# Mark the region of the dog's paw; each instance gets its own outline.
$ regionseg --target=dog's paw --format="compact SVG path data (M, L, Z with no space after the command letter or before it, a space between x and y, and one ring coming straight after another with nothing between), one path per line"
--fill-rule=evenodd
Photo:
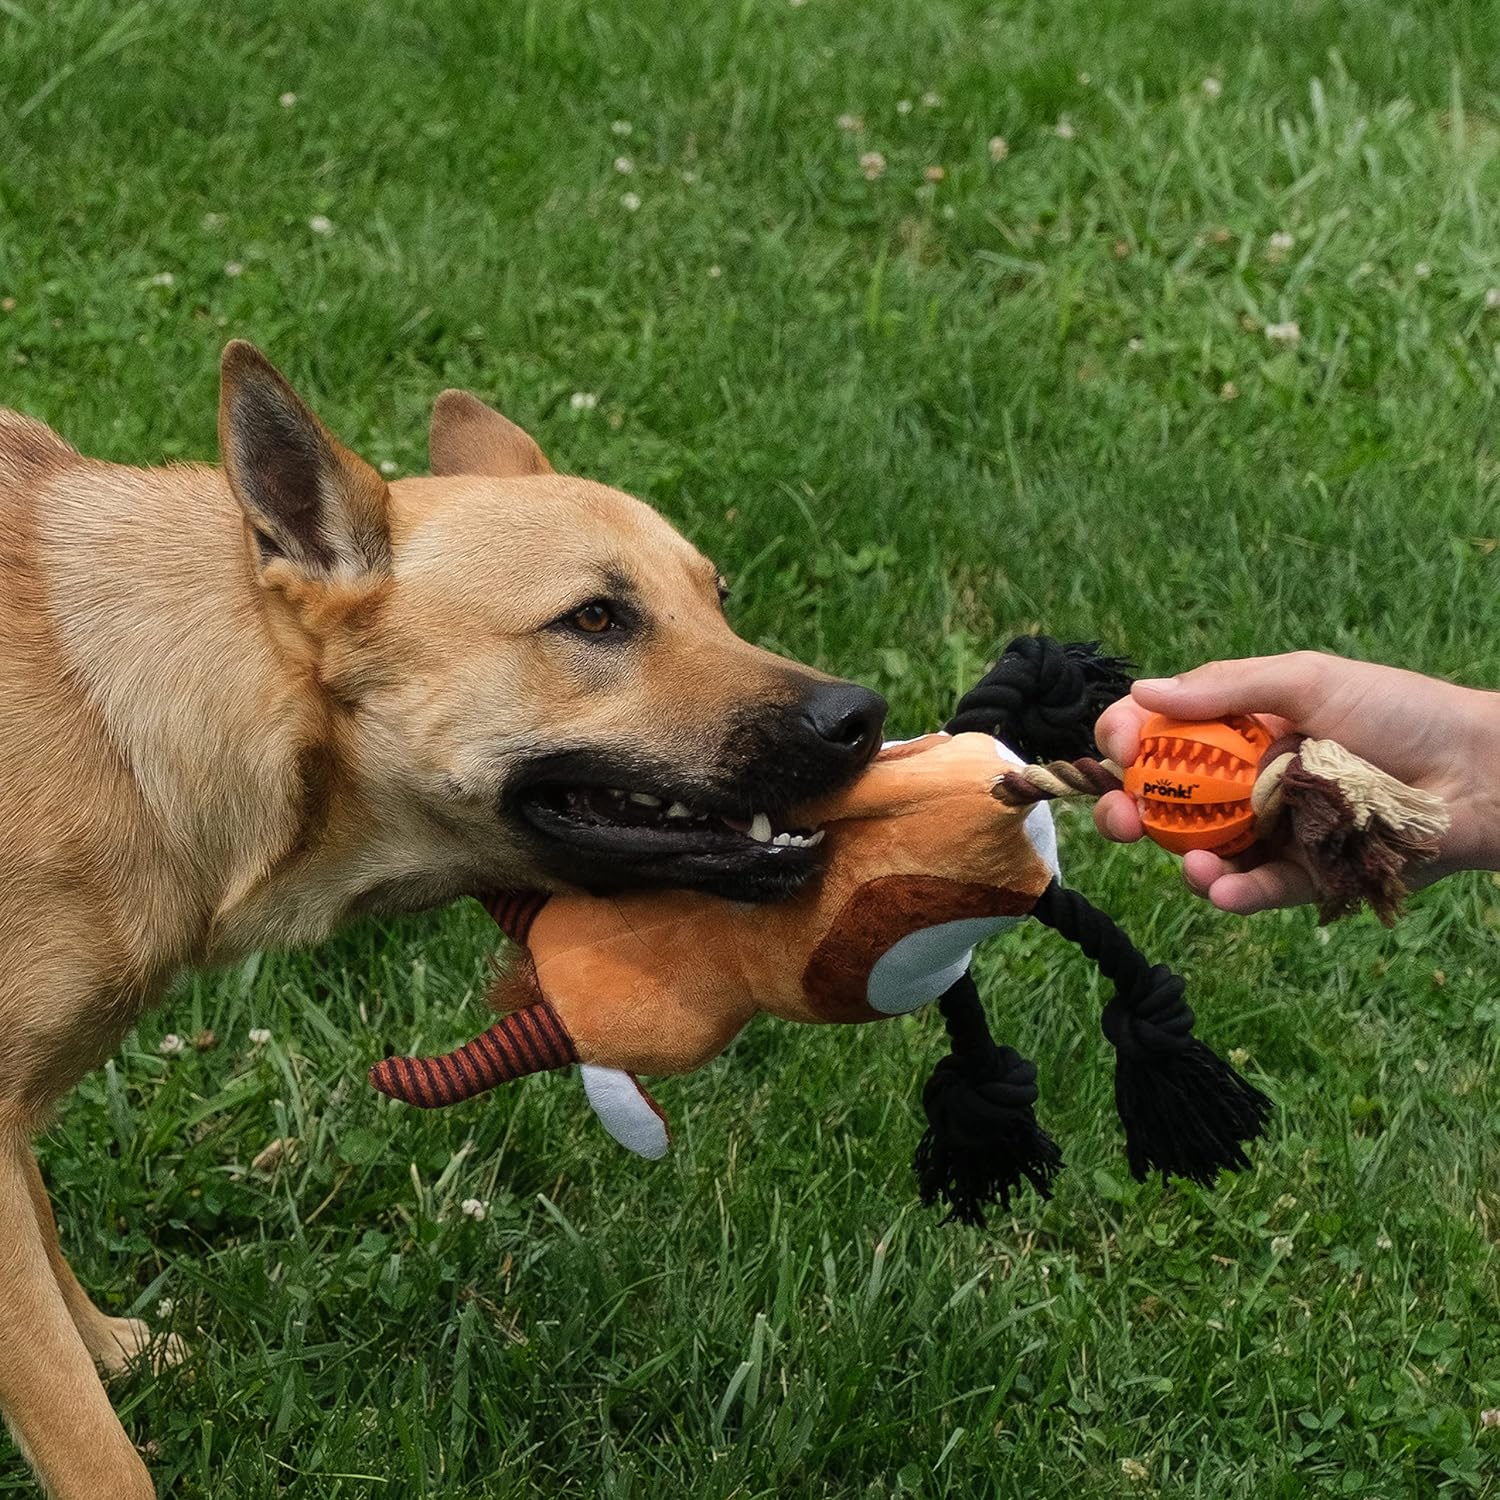
M188 1353L188 1345L176 1334L156 1335L144 1321L136 1318L105 1318L89 1342L91 1355L107 1376L114 1376L145 1367L156 1375L184 1361Z

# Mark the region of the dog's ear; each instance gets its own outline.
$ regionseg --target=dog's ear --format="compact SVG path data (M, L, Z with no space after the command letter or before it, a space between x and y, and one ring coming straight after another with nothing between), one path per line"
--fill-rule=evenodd
M521 428L468 392L449 388L436 399L431 420L429 444L431 474L438 476L469 475L508 478L553 473L553 468L535 441Z
M235 340L226 346L221 362L220 449L228 480L255 536L261 566L283 558L299 575L320 580L350 579L389 571L388 487L373 468L334 438L264 355L247 341Z

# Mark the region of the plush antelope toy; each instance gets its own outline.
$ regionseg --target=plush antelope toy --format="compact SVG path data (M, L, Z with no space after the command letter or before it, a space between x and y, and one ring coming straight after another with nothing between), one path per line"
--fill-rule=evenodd
M1151 967L1108 919L1060 883L1051 813L1044 803L1008 796L1004 777L1025 763L1002 739L1034 758L1090 754L1093 719L1128 686L1119 663L1086 647L1027 637L1016 640L942 733L885 747L852 787L800 813L798 837L826 840L825 866L796 896L777 904L745 905L698 893L647 891L611 895L518 893L493 897L487 908L522 953L490 992L501 1019L479 1037L443 1057L387 1057L369 1075L377 1090L420 1107L447 1106L524 1075L578 1063L589 1102L612 1137L645 1158L661 1157L669 1147L666 1121L635 1075L685 1074L711 1061L759 1012L798 1022L865 1022L900 1015L939 999L953 1045L923 1092L929 1127L917 1151L923 1201L943 1200L957 1220L981 1223L987 1202L1006 1204L1023 1177L1046 1195L1062 1155L1035 1118L1035 1067L991 1040L968 968L975 944L1033 915L1078 943L1117 986L1102 1023L1117 1051L1116 1090L1131 1168L1210 1182L1220 1168L1247 1165L1242 1144L1261 1132L1270 1102L1196 1038L1182 980L1165 967Z

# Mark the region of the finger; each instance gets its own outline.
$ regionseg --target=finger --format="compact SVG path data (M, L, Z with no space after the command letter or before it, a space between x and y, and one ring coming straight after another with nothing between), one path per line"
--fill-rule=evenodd
M1210 899L1210 892L1216 881L1235 871L1235 867L1217 855L1205 850L1193 850L1185 854L1183 861L1183 874L1185 882L1193 893L1206 899Z
M1218 909L1234 914L1247 915L1270 909L1307 904L1315 900L1317 892L1305 869L1289 861L1274 861L1246 871L1226 873L1213 882L1208 892L1209 898Z
M1125 843L1135 842L1143 836L1144 830L1135 800L1121 790L1107 794L1096 803L1093 810L1094 819L1097 829L1104 837L1113 841Z
M1101 714L1095 725L1095 739L1104 754L1122 766L1128 766L1136 759L1139 752L1140 727L1148 717L1148 711L1133 701L1129 696L1113 704Z
M1273 714L1299 724L1310 718L1327 699L1330 672L1337 660L1317 652L1297 652L1284 655L1213 662L1172 678L1139 680L1133 685L1132 696L1143 708L1185 719L1211 719L1239 713Z

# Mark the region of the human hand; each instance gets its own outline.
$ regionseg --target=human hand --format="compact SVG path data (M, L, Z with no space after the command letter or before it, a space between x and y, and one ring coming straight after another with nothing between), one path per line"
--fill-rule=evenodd
M1415 888L1465 868L1500 869L1500 694L1466 688L1404 670L1307 651L1284 655L1209 663L1175 678L1137 681L1130 696L1112 705L1098 720L1095 735L1103 752L1127 767L1139 753L1141 724L1154 712L1185 720L1212 720L1252 712L1265 721L1274 738L1292 732L1333 740L1404 782L1444 798L1453 821L1436 860L1410 869L1408 882ZM1207 851L1192 851L1184 858L1184 875L1189 887L1221 910L1242 914L1314 901L1316 893L1310 874L1283 848L1257 846L1238 858L1227 861ZM1101 798L1093 812L1099 831L1112 840L1131 843L1144 835L1136 802L1122 791Z

